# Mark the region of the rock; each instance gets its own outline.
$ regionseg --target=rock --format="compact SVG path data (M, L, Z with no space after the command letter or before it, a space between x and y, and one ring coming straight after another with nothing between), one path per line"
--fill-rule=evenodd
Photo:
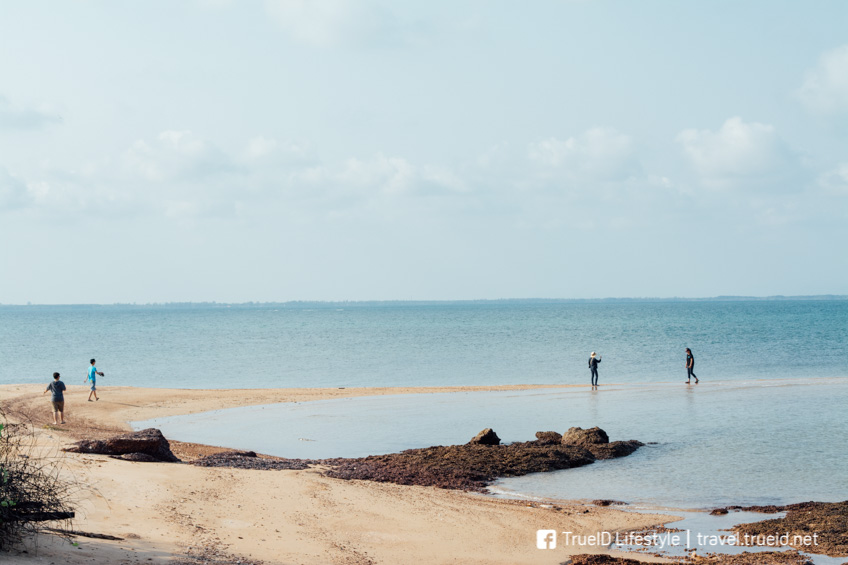
M613 505L626 505L627 503L625 502L607 499L598 499L592 501L592 504L596 506L605 507Z
M76 443L73 447L65 448L66 452L90 453L121 456L131 454L145 454L151 457L153 461L164 462L181 462L171 451L169 443L159 429L148 428L137 432L117 436L104 440L83 440Z
M530 473L567 469L593 463L595 459L588 450L580 446L540 445L535 441L502 445L488 445L470 444L411 449L398 453L354 459L322 460L322 464L331 468L325 473L333 478L368 480L408 485L435 486L440 488L481 491L489 484L500 477L522 476Z
M540 431L535 434L537 439L536 442L540 445L551 445L560 444L562 439L562 435L554 431Z
M578 555L574 555L568 563L571 565L643 565L643 561L634 560L625 558L615 557L605 554L582 554Z
M593 444L584 444L583 447L590 451L595 458L601 460L610 459L629 455L645 444L635 440L629 440L627 441L618 441L605 444L601 443Z
M710 512L710 515L725 515L729 513L729 511L725 508L716 508Z
M609 439L607 433L599 427L595 427L584 430L579 427L572 427L562 437L561 443L565 445L582 445L605 444L609 443Z
M554 432L538 432L536 440L496 445L486 445L475 443L407 450L403 452L352 459L327 459L316 462L330 468L324 473L328 476L348 480L367 480L408 485L433 486L441 488L483 492L487 486L500 477L513 477L534 473L567 469L589 464L601 458L606 459L630 454L643 444L634 440L604 444L566 445L562 443L545 443L559 435ZM474 439L482 438L491 431L486 429Z
M694 557L696 563L706 565L814 565L814 563L805 556L797 551L760 551L756 552L743 552L739 554L734 554L710 553L706 555L698 555Z
M212 455L206 457L211 457L223 459L232 458L245 457L250 458L254 458L258 457L255 451L248 451L232 450L230 451L224 451L212 454Z
M130 461L141 462L158 462L158 460L149 454L136 452L122 455L115 455L111 456L112 458Z
M841 502L804 502L783 506L745 507L744 510L763 512L770 512L774 509L787 512L785 517L765 520L760 522L740 524L733 527L733 532L741 537L745 535L755 536L782 536L788 534L789 545L801 551L827 555L831 557L848 557L848 500ZM810 535L817 534L815 542L811 544Z
M300 470L307 469L314 462L310 460L275 458L259 458L255 452L249 451L229 451L217 453L194 460L190 464L205 467L232 468L266 470Z
M494 431L490 428L486 428L480 432L473 438L469 442L470 445L499 445L501 440Z

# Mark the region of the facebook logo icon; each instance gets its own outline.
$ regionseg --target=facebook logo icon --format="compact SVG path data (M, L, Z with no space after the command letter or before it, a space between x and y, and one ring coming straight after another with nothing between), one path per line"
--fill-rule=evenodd
M556 549L556 530L537 530L537 549Z

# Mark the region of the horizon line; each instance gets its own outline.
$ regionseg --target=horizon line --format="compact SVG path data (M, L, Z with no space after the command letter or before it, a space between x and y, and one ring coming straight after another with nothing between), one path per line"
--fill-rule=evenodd
M78 306L101 307L127 306L132 307L173 306L212 306L221 307L244 306L254 307L277 306L326 305L340 305L359 306L384 304L389 305L423 305L473 303L560 303L583 302L675 302L736 301L779 301L786 300L825 301L835 301L848 300L848 295L840 294L818 294L816 295L769 295L763 296L741 295L721 295L710 297L606 297L584 298L545 298L541 297L527 298L436 299L393 299L387 300L375 299L353 300L302 300L229 302L207 301L130 302L98 303L81 302L77 303L4 303L0 302L0 306L41 307L45 306L66 307Z

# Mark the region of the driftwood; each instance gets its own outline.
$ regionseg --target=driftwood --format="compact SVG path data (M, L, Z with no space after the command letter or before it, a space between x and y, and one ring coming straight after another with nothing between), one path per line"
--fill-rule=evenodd
M23 513L12 512L3 517L6 521L31 522L37 522L61 520L67 520L75 517L75 512L45 512Z
M4 506L0 512L0 519L9 522L38 522L56 520L66 520L74 518L75 514L73 511L52 511L44 509L46 505L44 503L35 501L25 501L10 505Z
M62 529L52 528L46 528L47 531L67 536L80 537L109 540L122 541L125 539L120 537L104 534Z

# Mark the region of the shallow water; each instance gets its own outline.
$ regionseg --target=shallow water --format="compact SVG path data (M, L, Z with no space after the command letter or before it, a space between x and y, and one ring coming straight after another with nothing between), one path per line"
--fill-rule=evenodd
M630 456L575 469L500 480L493 487L493 491L559 499L608 499L673 508L707 508L737 504L782 504L811 500L834 501L848 499L848 454L844 448L848 430L845 401L848 396L848 378L711 382L698 385L670 384L602 386L597 392L582 388L497 392L453 393L367 397L241 408L134 423L135 428L159 427L169 438L252 450L292 458L352 457L392 452L410 448L465 443L484 427L492 427L505 442L532 440L536 431L599 426L607 431L612 441L629 438L651 443Z

